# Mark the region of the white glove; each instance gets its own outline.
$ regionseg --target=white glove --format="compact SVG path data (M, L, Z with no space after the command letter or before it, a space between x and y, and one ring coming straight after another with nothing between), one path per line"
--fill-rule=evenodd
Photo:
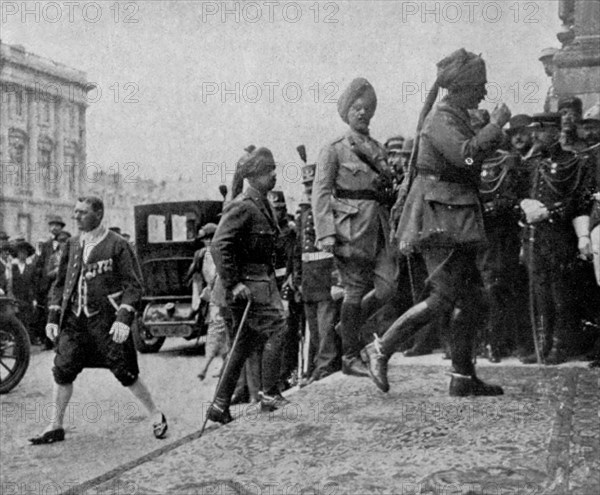
M49 323L47 325L46 323L45 331L46 335L51 341L55 341L58 335L59 331L59 327L57 324Z
M129 326L121 322L115 321L112 325L109 334L113 336L113 341L117 343L122 343L128 338L130 330Z
M522 209L526 216L526 220L528 224L532 224L537 223L546 219L551 215L545 205L539 201L534 199L524 199L520 204L521 209Z

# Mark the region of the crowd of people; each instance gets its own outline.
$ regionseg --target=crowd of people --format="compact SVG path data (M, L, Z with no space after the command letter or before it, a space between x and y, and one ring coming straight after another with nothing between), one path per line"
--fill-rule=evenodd
M439 62L436 81L420 116L415 140L393 135L384 146L370 136L369 127L377 106L376 90L364 77L353 80L338 100L338 113L349 129L322 149L315 164L307 164L304 146L297 147L302 160L303 197L295 217L288 214L283 193L276 190L276 162L269 148L249 146L237 163L230 201L225 204L218 224L204 225L197 235L206 245L197 252L185 278L193 288L193 309L208 321L208 357L226 357L207 419L222 423L232 422L231 404L252 401L270 412L289 402L281 393L297 382L304 387L339 370L348 376L369 377L382 392L389 392L388 361L396 351L411 357L443 348L452 366L449 394L457 397L503 394L502 386L483 382L476 374L476 356L484 356L494 363L514 354L527 364L555 365L585 354L593 366L600 366L600 104L585 110L579 97L560 97L557 112L513 116L505 104L500 104L490 113L477 108L486 96L486 64L480 56L460 49ZM48 306L45 334L57 347L54 366L55 400L63 412L72 392L72 383L87 362L81 355L99 357L156 418L152 430L162 439L168 426L139 376L130 328L141 300L142 276L129 242L102 227L103 201L92 196L79 199L74 213L81 233L51 264L41 254L30 277L47 276L49 296L36 296ZM3 244L17 259L11 264L13 293L16 287L14 274L25 275L32 248L20 242ZM42 444L64 439L61 414L33 443ZM53 221L48 254L60 250L62 221ZM308 356L304 364L304 327L309 328ZM441 89L448 93L437 102ZM198 377L205 379L207 365Z
M259 401L267 409L285 404L286 374L299 363L287 349L297 345L306 321L310 332L309 363L301 385L307 385L340 369L347 375L369 376L382 391L388 392L387 361L397 351L416 357L442 347L452 363L451 396L503 394L501 386L485 383L476 376L475 363L477 355L496 363L508 356L518 356L524 364L557 365L575 357L592 360L591 367L600 365L598 223L599 205L600 105L584 110L580 98L569 96L558 99L558 111L516 116L502 103L491 113L477 108L485 97L486 67L480 56L460 50L439 62L437 81L420 118L417 138L390 137L384 147L369 135L369 124L377 105L375 90L366 79L356 78L338 100L338 112L350 130L323 148L316 164L303 166L304 195L294 220L284 212L281 192L273 190L276 182L274 158L268 149L249 147L237 166L234 199L227 205L211 243L221 310L232 338L239 336L208 415L213 421L230 422L229 406L241 400ZM255 390L242 398L235 384L241 374ZM440 89L448 93L435 105ZM245 319L246 301L252 301Z

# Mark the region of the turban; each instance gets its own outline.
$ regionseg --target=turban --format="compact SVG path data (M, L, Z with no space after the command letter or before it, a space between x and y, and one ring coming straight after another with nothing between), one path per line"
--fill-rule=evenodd
M440 61L437 65L438 69L437 82L440 87L453 89L468 86L484 85L487 81L486 74L486 69L484 60L479 56L467 51L463 48L456 51Z
M242 177L244 178L261 175L274 169L276 166L272 152L266 148L262 147L253 150L246 155L240 160L239 165Z
M377 104L377 100L374 88L365 78L355 78L342 94L338 100L338 113L344 122L348 123L348 112L353 103L359 98L363 97L370 112L370 117L372 117L375 112Z

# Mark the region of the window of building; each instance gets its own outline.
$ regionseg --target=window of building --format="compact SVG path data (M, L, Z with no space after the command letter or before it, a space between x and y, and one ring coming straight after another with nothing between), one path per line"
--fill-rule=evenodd
M75 194L78 190L77 186L78 174L77 176L78 158L78 148L76 142L65 143L64 154L64 159L65 161L63 169L63 174L67 177L68 185L68 190L71 195Z
M24 105L24 94L22 90L16 90L14 94L14 111L15 115L20 117L23 115Z
M62 172L61 170L54 161L54 145L51 139L46 136L39 138L38 145L38 156L37 165L39 169L39 173L38 175L43 185L43 189L51 196L59 196L59 188Z
M26 133L16 129L10 129L8 142L9 148L9 164L5 172L7 185L20 186L25 190L31 190L31 181L27 180L26 172L27 162L27 148L28 138Z

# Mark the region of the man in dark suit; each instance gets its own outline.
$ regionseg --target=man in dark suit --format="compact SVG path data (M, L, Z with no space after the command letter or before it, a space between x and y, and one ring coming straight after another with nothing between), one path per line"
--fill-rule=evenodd
M49 315L45 333L52 341L56 341L56 353L53 370L55 384L53 402L57 408L57 413L44 433L29 440L35 445L46 444L64 440L63 418L73 391L73 382L84 367L105 367L140 400L154 420L153 431L156 438L163 438L167 430L166 418L156 407L150 393L140 378L137 357L130 330L143 292L142 281L135 256L128 243L120 236L107 230L102 224L104 205L100 198L93 196L84 196L77 201L73 215L81 234L71 239L61 257L56 278L51 288L49 299Z

